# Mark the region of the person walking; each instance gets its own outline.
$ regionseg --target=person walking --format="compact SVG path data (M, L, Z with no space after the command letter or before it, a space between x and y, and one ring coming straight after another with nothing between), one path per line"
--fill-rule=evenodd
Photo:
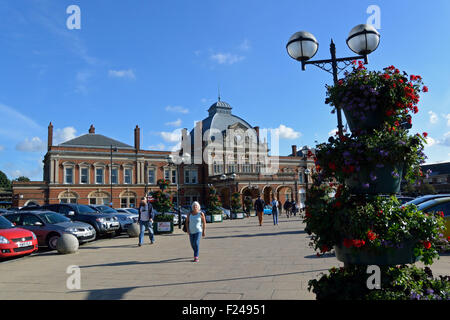
M139 208L139 215L138 220L140 228L139 242L138 244L139 248L143 244L144 240L145 229L147 229L149 234L150 242L152 245L155 241L154 238L153 225L153 221L154 215L153 211L152 206L149 202L148 204L147 201L145 197L141 197L141 202Z
M202 236L205 237L206 221L204 214L201 212L201 208L200 204L195 200L192 205L192 212L187 216L186 221L186 229L190 239L190 243L192 248L194 252L194 258L193 262L199 262L199 253L200 239Z
M291 202L289 200L285 200L287 201L284 203L283 209L285 210L287 218L289 218L290 214L291 206Z
M274 199L272 202L272 213L274 224L274 225L278 225L278 221L279 207L279 203L276 198L275 196Z
M258 195L257 200L256 200L254 205L255 209L256 212L259 220L259 225L262 227L265 202L262 200L260 195Z

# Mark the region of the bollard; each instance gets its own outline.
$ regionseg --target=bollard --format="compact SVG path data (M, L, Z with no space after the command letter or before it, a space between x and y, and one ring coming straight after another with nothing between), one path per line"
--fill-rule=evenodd
M77 252L79 247L79 243L77 237L72 234L67 234L69 233L65 234L64 234L58 239L57 244L57 251L62 254L69 254Z

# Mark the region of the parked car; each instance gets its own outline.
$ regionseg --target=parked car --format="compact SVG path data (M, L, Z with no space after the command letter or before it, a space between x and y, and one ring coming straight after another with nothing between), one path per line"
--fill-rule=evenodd
M126 232L131 224L136 223L138 219L138 214L122 213L118 212L117 210L112 208L105 205L91 205L89 206L100 213L111 214L118 218L118 219L120 226L118 230L116 230L116 235L120 235L122 232Z
M3 216L0 216L0 259L11 257L30 254L38 250L38 241L36 235L31 231L20 228L18 228L11 222Z
M87 205L73 204L51 204L42 206L42 209L48 210L60 213L71 219L71 220L83 222L90 224L95 229L96 233L96 237L103 235L110 235L114 234L120 228L120 224L117 217L111 214L101 213L93 209Z
M6 214L3 216L16 225L33 232L37 236L39 247L47 247L52 250L55 250L58 239L65 233L70 233L77 237L79 244L95 240L96 236L96 232L92 226L83 222L73 221L61 214L51 211L25 211L23 212Z
M418 205L429 200L438 199L436 198L450 197L450 194L435 194L433 195L426 195L418 197L406 203L405 204L405 205L412 204Z
M9 213L10 211L6 209L2 208L0 208L0 215L2 215L6 213Z
M431 213L441 212L441 210L444 214L445 224L446 228L443 234L445 238L446 238L450 237L450 197L440 197L442 198L437 198L423 202L422 203L418 205L418 209L424 212Z
M179 221L178 212L177 212L172 211L164 213L167 215L171 215L173 219L173 224L177 226ZM162 214L163 213L159 212L153 207L153 212L155 216ZM182 218L183 220L183 216L182 214Z
M134 208L115 208L116 211L120 213L125 213L134 214L138 215L139 213L138 209Z
M398 201L402 204L404 204L415 199L416 198L404 196L397 196Z
M272 206L268 205L265 205L263 210L264 214L269 215L273 214L272 213Z

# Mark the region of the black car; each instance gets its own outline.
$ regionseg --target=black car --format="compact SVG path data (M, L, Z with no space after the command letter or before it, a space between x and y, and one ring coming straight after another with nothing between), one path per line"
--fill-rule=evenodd
M71 219L75 221L79 221L87 223L93 226L96 232L97 236L106 234L110 235L114 235L117 229L119 231L120 226L118 218L111 214L101 213L93 209L87 205L73 204L50 204L40 207L43 209L52 211L60 213Z

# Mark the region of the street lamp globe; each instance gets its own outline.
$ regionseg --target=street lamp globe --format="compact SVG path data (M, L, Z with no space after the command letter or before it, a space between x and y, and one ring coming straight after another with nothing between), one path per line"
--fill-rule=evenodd
M307 157L310 150L308 147L309 146L304 146L301 150L303 157L307 158L305 157Z
M318 49L318 43L315 37L311 33L304 31L300 31L293 34L290 38L286 46L287 51L290 57L298 61L305 61L311 59L316 53Z
M220 177L221 180L226 180L226 175L224 174L223 173Z
M304 172L307 176L308 175L311 173L311 170L307 168L307 170L306 168Z
M232 178L234 180L237 176L234 172L231 176L231 180Z
M380 35L376 29L372 25L366 24L361 24L354 27L350 32L348 37L346 41L349 48L354 52L360 55L366 55L376 50L379 44L380 40Z

